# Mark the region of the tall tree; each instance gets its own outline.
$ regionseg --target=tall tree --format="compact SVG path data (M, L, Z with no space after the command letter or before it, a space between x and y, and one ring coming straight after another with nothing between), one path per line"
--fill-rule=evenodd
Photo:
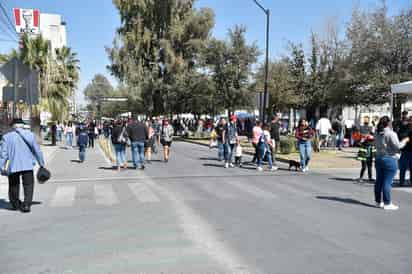
M181 94L181 83L187 78L186 74L193 75L197 73L199 54L209 37L214 24L214 13L209 9L202 9L198 10L193 7L194 0L146 0L130 1L114 0L115 5L119 12L121 20L112 48L107 49L111 63L109 69L113 75L126 85L130 86L136 93L134 97L140 96L143 100L149 114L159 114L173 111L172 107Z
M96 114L101 115L101 113L98 113L99 108L98 107L101 103L101 99L104 97L112 96L114 91L113 87L110 82L104 75L100 74L96 74L93 78L91 82L87 85L84 91L84 94L86 99L89 103L89 110L93 111Z

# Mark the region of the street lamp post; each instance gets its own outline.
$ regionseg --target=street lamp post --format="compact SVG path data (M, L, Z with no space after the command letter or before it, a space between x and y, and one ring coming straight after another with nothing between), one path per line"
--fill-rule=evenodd
M270 17L270 11L269 9L265 9L258 1L259 0L254 0L255 4L266 14L267 23L266 28L266 46L265 67L265 74L264 91L263 106L261 106L262 119L265 123L266 121L266 108L268 97L268 88L269 58L269 37Z

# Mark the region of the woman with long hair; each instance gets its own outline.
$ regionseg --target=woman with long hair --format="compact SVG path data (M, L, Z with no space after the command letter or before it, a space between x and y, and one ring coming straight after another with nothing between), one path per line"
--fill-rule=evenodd
M297 137L300 156L300 162L302 172L306 172L310 170L309 169L308 166L311 158L312 148L312 141L311 141L314 135L314 132L312 128L310 128L308 123L305 119L301 119L298 124L298 128L296 130L295 137Z
M126 128L122 120L118 120L115 125L113 129L112 136L112 142L114 146L116 155L116 166L118 171L120 171L122 167L123 168L127 168L126 155L126 150L127 138Z
M145 158L147 162L147 163L151 163L152 152L152 148L154 145L154 129L153 129L151 121L147 120L145 124L148 130L148 138L149 139L145 140L144 148L145 146Z
M66 148L73 148L73 138L74 136L73 125L71 121L70 120L64 130L64 131L66 138Z
M376 170L376 180L374 189L376 206L388 210L396 210L400 208L393 204L391 198L391 190L394 178L398 169L398 162L400 150L410 141L408 136L400 142L396 133L392 129L392 124L390 118L387 116L383 116L378 123L375 141L376 139L376 160L375 164Z

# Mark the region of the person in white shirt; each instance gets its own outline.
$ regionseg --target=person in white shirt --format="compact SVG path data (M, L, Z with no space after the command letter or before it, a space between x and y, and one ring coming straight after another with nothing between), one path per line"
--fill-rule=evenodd
M318 122L316 126L317 133L319 137L319 148L327 146L330 134L332 127L331 123L329 119L325 117L322 117Z

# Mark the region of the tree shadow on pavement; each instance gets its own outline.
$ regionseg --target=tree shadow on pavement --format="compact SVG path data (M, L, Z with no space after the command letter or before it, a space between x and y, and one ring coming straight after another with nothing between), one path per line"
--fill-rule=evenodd
M376 208L376 206L369 204L353 199L349 198L345 198L330 196L317 196L316 198L320 200L325 200L337 202L343 203L350 204L358 205L367 207Z
M346 182L357 182L357 179L349 178L333 177L329 179L332 180Z
M215 161L216 161L220 160L216 157L200 157L199 160Z
M81 161L79 160L71 160L72 163L81 163Z

